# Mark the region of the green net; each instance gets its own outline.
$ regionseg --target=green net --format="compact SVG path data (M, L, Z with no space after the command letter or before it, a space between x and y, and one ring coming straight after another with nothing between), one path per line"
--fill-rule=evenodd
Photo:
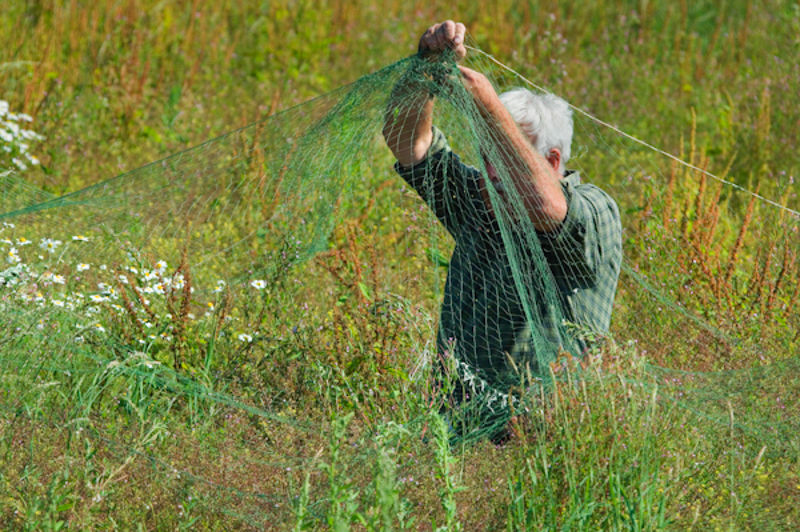
M515 160L464 86L454 62L410 57L329 94L181 153L63 197L50 197L7 172L0 180L3 268L0 274L0 347L5 454L19 456L43 439L74 452L75 464L92 483L78 486L69 474L51 478L48 492L95 501L86 507L113 515L112 493L126 493L141 518L158 522L159 503L180 500L182 517L210 528L311 528L348 522L375 529L406 526L426 519L426 494L442 492L444 520L454 520L447 503L453 492L450 449L487 453L488 441L523 435L526 469L509 481L508 522L567 527L565 507L582 526L610 529L642 518L642 528L697 522L699 513L720 506L734 527L784 529L796 523L794 472L767 486L790 502L767 513L762 499L745 500L734 493L744 479L797 464L798 374L798 214L788 183L764 184L759 191L707 172L700 153L685 154L686 165L583 113L574 113L573 155L567 163L621 220L622 231L597 241L580 228L573 232L543 231L515 184ZM448 146L399 178L384 136L400 125L398 111L418 104L420 90L435 96L434 124ZM489 77L499 92L530 83L477 51L466 64ZM727 487L710 495L682 488L693 475ZM569 468L572 454L599 468L622 463L595 477ZM607 502L570 506L565 493L607 494ZM156 478L151 491L121 489L123 478ZM438 474L422 473L415 457L429 456ZM554 514L530 512L535 500L548 500ZM601 309L616 295L610 332ZM593 202L581 207L608 226ZM207 435L202 441L188 437L197 430ZM599 282L611 288L598 296Z

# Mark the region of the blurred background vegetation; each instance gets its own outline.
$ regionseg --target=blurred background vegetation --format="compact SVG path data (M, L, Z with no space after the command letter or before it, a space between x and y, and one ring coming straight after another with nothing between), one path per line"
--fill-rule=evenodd
M800 79L800 8L795 0L756 0L659 2L644 0L591 1L578 4L551 1L443 2L377 2L356 0L214 1L101 0L96 2L31 0L10 0L0 15L0 98L33 117L46 140L41 149L42 172L27 177L50 192L61 193L105 179L219 135L332 90L415 52L418 37L430 23L448 18L463 21L476 44L529 79L561 95L575 105L652 144L677 154L687 151L694 112L698 145L711 157L710 170L719 172L730 164L730 176L754 189L754 181L783 179L798 174L798 116L795 111Z

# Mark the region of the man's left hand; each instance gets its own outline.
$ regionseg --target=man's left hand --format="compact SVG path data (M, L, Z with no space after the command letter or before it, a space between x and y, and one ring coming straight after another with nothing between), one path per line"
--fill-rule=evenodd
M459 65L459 69L462 75L462 81L465 88L470 92L477 103L481 104L485 110L489 110L496 104L500 103L498 96L493 86L486 76L469 68Z

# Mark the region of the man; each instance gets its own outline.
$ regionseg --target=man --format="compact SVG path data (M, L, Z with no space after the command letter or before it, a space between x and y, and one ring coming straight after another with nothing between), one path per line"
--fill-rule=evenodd
M460 65L456 71L477 115L473 121L483 161L482 170L464 164L451 149L443 133L433 126L434 99L430 83L448 83L446 79L423 74L423 81L406 78L396 86L385 117L384 138L397 159L396 171L419 193L456 241L448 272L437 343L440 356L453 356L478 381L502 392L520 381L510 367L532 367L535 374L546 375L548 364L561 348L577 355L587 347L587 335L607 333L621 264L621 229L618 207L608 195L593 185L581 184L579 175L564 168L569 158L573 126L571 111L564 99L519 89L498 96L487 77ZM430 61L450 49L458 62L466 56L464 24L449 21L431 26L420 39L419 52ZM459 386L458 394L475 394Z

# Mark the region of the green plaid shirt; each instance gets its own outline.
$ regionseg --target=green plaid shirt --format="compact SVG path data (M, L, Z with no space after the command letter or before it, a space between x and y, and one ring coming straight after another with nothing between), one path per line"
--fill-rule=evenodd
M600 334L608 332L622 257L620 217L616 202L595 185L581 184L578 172L568 172L561 182L568 206L568 215L557 232L526 235L512 229L503 240L498 221L487 209L480 191L481 171L463 163L450 147L441 131L434 127L434 139L426 159L408 169L396 164L396 170L419 194L455 239L456 245L449 266L437 342L440 353L449 353L475 370L486 382L497 383L509 374L507 364L508 355L518 363L529 363L534 371L546 371L542 364L552 360L560 347L579 355L587 344L569 324ZM510 241L514 249L515 261L511 261L507 246Z

